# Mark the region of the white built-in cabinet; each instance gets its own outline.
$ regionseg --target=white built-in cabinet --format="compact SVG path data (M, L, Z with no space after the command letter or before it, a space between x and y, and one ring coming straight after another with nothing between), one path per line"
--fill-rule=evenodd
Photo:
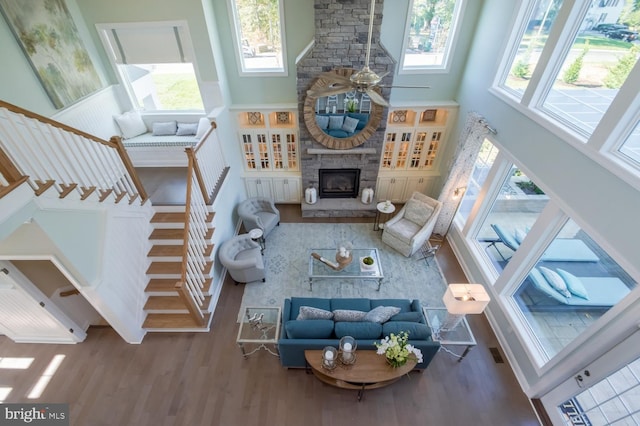
M283 107L258 107L239 110L236 114L238 127L239 142L245 170L244 178L248 197L258 196L271 198L277 203L299 203L301 199L301 178L299 160L299 134L296 105Z
M439 166L440 162L440 154L443 150L457 113L457 104L442 106L430 106L392 107L389 112L381 156L379 173L377 183L377 199L395 202L404 202L416 191L432 196L438 195L433 193L436 188L440 178Z

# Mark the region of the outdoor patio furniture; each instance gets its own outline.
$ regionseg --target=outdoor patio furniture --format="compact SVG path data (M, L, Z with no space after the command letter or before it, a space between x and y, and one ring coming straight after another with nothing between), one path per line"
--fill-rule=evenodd
M556 262L598 262L600 259L581 239L555 238L549 245L541 257L541 261ZM490 244L486 248L493 246L505 262L511 258L505 258L501 251L495 246L498 242L515 252L518 248L520 244L514 232L510 232L505 228L498 224L492 224L490 225L499 238L495 240L490 240Z

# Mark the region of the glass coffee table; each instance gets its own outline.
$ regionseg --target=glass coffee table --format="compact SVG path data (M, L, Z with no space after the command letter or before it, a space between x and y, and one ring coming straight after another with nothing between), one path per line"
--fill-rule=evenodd
M237 338L237 343L240 348L245 359L250 355L261 349L264 349L271 354L275 356L279 356L277 345L280 331L281 311L280 307L247 307L240 326ZM245 344L250 344L257 345L254 349L249 352L245 352ZM268 346L273 346L273 349Z
M309 271L308 269L310 291L313 291L313 281L319 279L351 279L370 280L377 281L377 290L379 291L384 277L379 253L377 248L356 248L351 250L352 262L340 270L336 270L323 262L313 257L312 254L315 254L339 267L336 258L336 248L324 249L313 249L309 250ZM371 268L367 268L362 265L360 259L369 256L374 259L374 264Z
M453 329L442 329L442 325L444 324L448 314L446 308L442 307L423 307L423 313L432 332L432 340L439 341L442 346L446 345L453 346L465 346L463 353L459 355L447 349L445 351L457 357L459 363L477 343L466 318L463 318Z

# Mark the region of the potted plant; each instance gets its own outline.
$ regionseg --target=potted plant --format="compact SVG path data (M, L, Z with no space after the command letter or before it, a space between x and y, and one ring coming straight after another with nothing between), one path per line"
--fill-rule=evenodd
M361 259L361 264L364 270L365 269L374 269L375 267L375 262L372 256L366 256L362 258Z

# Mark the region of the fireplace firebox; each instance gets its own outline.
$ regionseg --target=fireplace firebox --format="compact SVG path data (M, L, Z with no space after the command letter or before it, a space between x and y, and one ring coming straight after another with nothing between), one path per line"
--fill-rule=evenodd
M319 169L319 198L357 198L359 190L360 174L360 169Z

